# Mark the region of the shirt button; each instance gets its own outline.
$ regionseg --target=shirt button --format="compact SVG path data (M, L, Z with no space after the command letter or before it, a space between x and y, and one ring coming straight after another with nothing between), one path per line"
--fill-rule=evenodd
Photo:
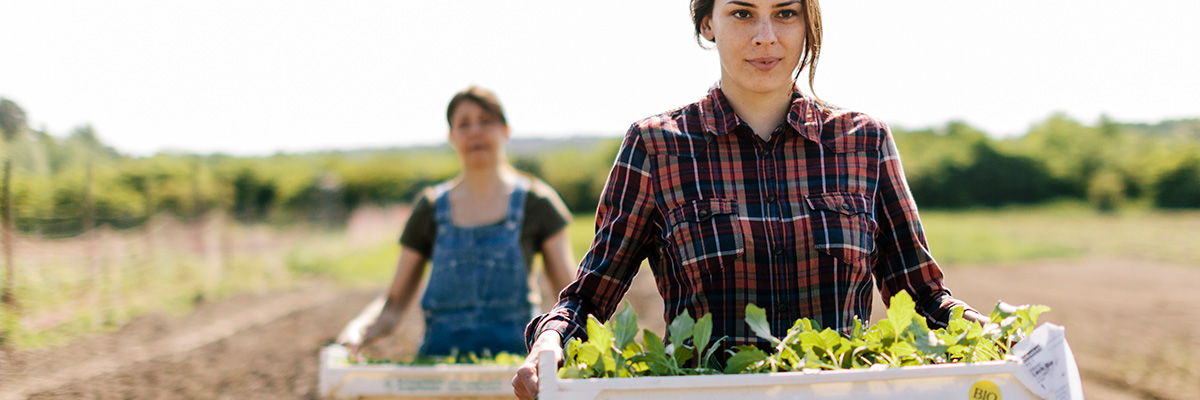
M788 312L788 308L786 304L781 304L780 306L779 304L778 311L780 313L786 313Z
M844 202L840 204L841 209L846 210L850 210L850 206L848 203Z
M766 201L770 203L774 203L777 199L775 195L773 194L767 196Z
M773 254L777 256L782 255L784 250L782 246L776 246L773 250Z
M703 210L699 211L699 216L702 217L706 217L709 215L709 211L707 210Z

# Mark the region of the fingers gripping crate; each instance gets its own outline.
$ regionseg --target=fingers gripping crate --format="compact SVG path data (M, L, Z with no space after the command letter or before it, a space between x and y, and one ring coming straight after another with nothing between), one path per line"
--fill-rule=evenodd
M358 364L350 362L348 350L344 346L330 345L323 349L320 356L319 391L322 398L347 399L415 399L422 398L445 399L514 399L511 381L516 372L517 366L477 365L444 365L414 366L391 364Z

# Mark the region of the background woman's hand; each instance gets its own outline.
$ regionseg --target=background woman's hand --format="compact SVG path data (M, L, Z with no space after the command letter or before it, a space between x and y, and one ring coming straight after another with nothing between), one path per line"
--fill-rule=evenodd
M538 392L538 362L540 353L547 350L553 351L557 363L563 360L561 335L554 331L546 331L539 335L531 348L526 360L519 368L512 381L515 396L523 400L532 400L537 398Z
M350 360L355 362L359 359L360 351L363 341L363 337L367 327L352 323L345 327L335 340L335 343L346 347L349 354Z
M380 296L367 306L361 314L347 324L335 339L335 343L347 347L352 360L358 360L361 348L368 342L379 336L381 328L390 330L398 318L394 312L384 312L386 297Z
M363 335L365 331L365 327L352 323L345 327L339 334L335 340L335 343L348 347L357 347L362 343Z

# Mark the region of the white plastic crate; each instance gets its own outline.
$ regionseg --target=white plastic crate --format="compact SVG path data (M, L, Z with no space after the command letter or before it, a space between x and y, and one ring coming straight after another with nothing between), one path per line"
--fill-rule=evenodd
M320 357L319 391L322 398L347 399L411 399L424 398L447 399L514 399L511 381L517 370L517 366L475 365L447 365L413 366L393 364L357 364L349 362L349 352L344 346L330 345L322 349Z
M1022 400L1032 399L1082 400L1078 372L1061 328L1046 323L1013 350L1015 355L1025 354L1024 361L1014 361L933 365L885 369L733 375L583 379L558 379L556 362L548 352L540 356L539 374L540 400L688 399L693 400L776 399L914 399ZM319 386L320 396L328 398L455 399L513 399L511 380L516 372L517 366L455 365L409 366L390 364L351 364L347 348L331 344L321 351Z
M542 356L539 368L540 400L646 399L732 400L737 399L967 399L994 400L1052 399L1049 393L1039 385L1019 362L993 362L969 364L948 364L873 370L824 371L816 373L791 372L762 374L590 379L559 379L553 371L557 370L551 356Z
M879 369L732 375L581 379L559 379L553 353L545 351L539 358L539 400L633 400L678 399L701 400L768 399L805 399L918 400L941 399L998 400L1050 399L1061 400L1083 400L1081 384L1074 358L1066 342L1062 327L1044 323L1021 343L1014 346L1012 355L1022 358L1018 361L1000 361L965 364L947 364Z

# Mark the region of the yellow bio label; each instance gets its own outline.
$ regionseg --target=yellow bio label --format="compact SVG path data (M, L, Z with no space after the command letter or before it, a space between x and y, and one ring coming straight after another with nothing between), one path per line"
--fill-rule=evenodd
M985 380L981 380L972 385L968 395L968 399L973 400L1002 400L1000 389L995 383Z

